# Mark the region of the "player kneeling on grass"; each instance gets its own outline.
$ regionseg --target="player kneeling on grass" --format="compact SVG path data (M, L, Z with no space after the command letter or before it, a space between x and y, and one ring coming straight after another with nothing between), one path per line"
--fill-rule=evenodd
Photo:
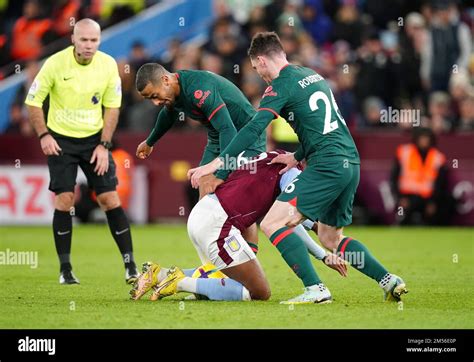
M250 160L233 173L228 179L216 189L215 194L210 194L201 199L192 210L188 220L188 233L203 264L212 264L228 278L192 278L197 269L182 270L176 267L168 269L162 268L157 264L149 262L144 264L144 269L131 292L132 299L138 299L153 287L152 300L171 295L183 291L205 296L212 300L238 301L243 300L268 300L271 294L269 285L263 270L255 254L258 249L257 245L249 243L243 238L241 232L266 214L276 198L300 173L300 169L292 168L280 176L279 172L285 166L277 163L270 164L271 160L283 152L262 153L257 159ZM294 229L304 241L309 252L320 260L324 260L327 265L345 276L347 272L345 261L333 254L326 253L307 233L302 224ZM331 301L331 294L324 284L320 282L317 303L326 303ZM204 270L208 274L215 273L215 270ZM217 183L224 182L218 179ZM313 226L310 222L308 228Z

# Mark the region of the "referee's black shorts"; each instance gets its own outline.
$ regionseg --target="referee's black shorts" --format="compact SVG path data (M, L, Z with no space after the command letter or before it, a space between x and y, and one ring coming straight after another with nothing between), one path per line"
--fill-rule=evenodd
M62 150L59 156L52 155L48 157L48 163L50 178L49 190L57 194L65 192L73 192L76 182L78 166L80 166L88 180L89 187L95 191L97 195L102 193L116 190L117 181L116 172L116 167L110 151L109 152L109 166L108 171L100 177L94 170L96 163L91 164L90 161L94 150L100 142L101 132L85 138L74 138L61 135L49 130L51 134L57 142Z

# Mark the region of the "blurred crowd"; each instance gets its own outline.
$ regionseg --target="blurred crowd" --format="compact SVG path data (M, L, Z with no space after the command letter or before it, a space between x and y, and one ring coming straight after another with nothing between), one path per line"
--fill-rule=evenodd
M454 0L216 0L214 5L216 18L210 29L208 40L202 44L184 43L178 38L170 40L167 50L159 55L149 54L140 39L135 39L127 59L118 59L123 91L123 102L119 129L131 131L148 131L153 125L159 110L150 102L143 101L135 90L134 80L136 72L142 64L152 61L159 62L171 71L182 69L204 69L220 74L236 83L256 107L266 86L251 66L246 53L251 38L256 32L274 30L279 34L290 62L313 68L329 81L341 112L350 128L359 131L378 129L397 131L409 131L415 126L426 127L437 133L474 131L474 58L473 51L474 9ZM71 16L96 18L105 27L117 23L157 1L106 1L51 0L47 1L27 0L23 1L7 1L2 11L0 0L1 25L4 35L0 36L0 66L19 59L25 62L27 79L12 107L10 132L32 133L22 105L26 91L38 70L37 57L47 55L46 47L16 46L15 41L33 20L40 23L33 26L38 45L69 35L71 25L66 23ZM196 126L193 121L188 120L179 125L184 128ZM22 51L35 52L25 57Z

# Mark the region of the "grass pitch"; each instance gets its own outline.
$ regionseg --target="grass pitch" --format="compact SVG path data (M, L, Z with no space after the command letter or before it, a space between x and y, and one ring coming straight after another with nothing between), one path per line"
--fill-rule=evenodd
M409 289L402 304L382 302L382 290L373 281L350 267L348 278L343 278L320 262L312 258L317 271L332 293L334 302L326 305L280 305L279 301L293 297L302 292L302 285L264 235L260 234L260 250L258 255L272 288L272 300L265 302L238 302L182 301L186 294L181 294L152 303L146 297L137 302L129 300L128 292L130 288L124 282L124 271L119 253L106 225L73 227L72 261L75 273L83 284L67 286L58 284L58 264L50 227L4 227L0 229L0 251L38 251L38 267L34 269L27 265L0 265L0 328L140 328L164 329L171 328L354 328L424 328L474 328L474 269L473 228L417 228L351 227L346 229L346 234L363 241L380 261L392 272L403 277ZM175 264L184 268L198 266L200 262L183 226L133 226L136 264L149 260L156 260L166 267Z

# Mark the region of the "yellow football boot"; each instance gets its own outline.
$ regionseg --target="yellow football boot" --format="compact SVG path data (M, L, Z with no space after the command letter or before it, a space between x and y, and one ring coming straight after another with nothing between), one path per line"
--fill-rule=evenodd
M134 286L130 292L131 299L136 300L140 299L144 294L148 292L151 288L159 283L158 276L159 271L160 272L161 268L158 264L151 262L145 262L142 266L142 272L134 283Z
M169 269L167 273L167 277L158 284L153 287L154 291L150 298L150 300L154 301L161 298L176 294L178 291L177 289L179 281L186 277L186 276L180 268L174 266Z

